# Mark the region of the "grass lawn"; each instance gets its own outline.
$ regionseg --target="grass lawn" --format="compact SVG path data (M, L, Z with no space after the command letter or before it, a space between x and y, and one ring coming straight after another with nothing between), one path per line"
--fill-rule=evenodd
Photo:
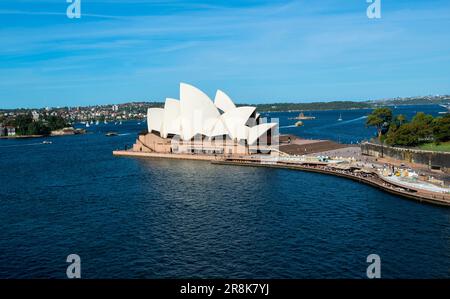
M437 151L446 152L450 152L450 142L444 142L438 145L437 145L433 143L427 143L420 146L420 149L425 150Z

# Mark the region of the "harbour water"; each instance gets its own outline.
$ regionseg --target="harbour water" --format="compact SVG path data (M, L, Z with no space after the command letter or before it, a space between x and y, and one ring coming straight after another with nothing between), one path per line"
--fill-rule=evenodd
M120 158L112 157L112 151L133 143L138 132L145 128L145 123L124 122L122 126L106 125L90 126L89 134L51 138L52 144L41 144L46 139L0 140L0 278L66 278L66 257L73 252L81 256L82 278L365 278L367 265L366 256L375 253L381 257L383 278L450 278L450 210L393 196L366 185L336 177L288 170L211 165L207 162ZM369 110L311 112L317 119L305 121L304 127L290 127L294 113L273 113L269 115L280 119L281 132L295 134L308 138L322 138L351 143L369 138L375 132L363 126ZM438 106L398 107L396 113L404 113L409 117L418 111L436 114L443 109ZM104 136L107 131L117 131L120 135L113 137ZM336 122L341 112L343 121Z

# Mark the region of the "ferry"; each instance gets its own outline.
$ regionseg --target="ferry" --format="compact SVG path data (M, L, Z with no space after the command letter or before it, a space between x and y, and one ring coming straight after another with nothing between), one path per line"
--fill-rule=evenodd
M316 118L317 117L311 116L305 116L303 112L302 112L296 117L290 119L303 120L312 120Z

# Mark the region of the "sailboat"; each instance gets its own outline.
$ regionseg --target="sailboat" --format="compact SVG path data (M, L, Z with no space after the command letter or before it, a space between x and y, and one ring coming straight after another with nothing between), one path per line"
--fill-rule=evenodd
M99 120L97 120L95 124L98 125L99 125Z
M342 121L342 115L341 113L338 119L338 121Z
M89 121L85 123L87 124L84 126L89 127L90 127Z

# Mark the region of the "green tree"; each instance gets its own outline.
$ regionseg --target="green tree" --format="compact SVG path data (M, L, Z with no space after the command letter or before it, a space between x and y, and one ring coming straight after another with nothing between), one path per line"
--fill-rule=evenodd
M389 145L395 145L397 130L399 129L400 125L396 125L398 124L396 122L392 122L387 133L386 134L385 142Z
M391 121L392 121L392 111L388 108L377 108L369 115L366 122L366 126L373 127L377 128L377 135L379 139L380 141L384 130L387 130Z
M417 135L416 133L417 127L410 123L406 123L399 127L393 135L392 137L392 141L391 141L393 145L408 146L414 146L419 144L419 140Z
M65 121L63 117L59 116L51 116L46 119L47 123L48 126L51 131L54 130L58 130L68 126L67 122Z
M450 114L446 114L445 116L435 118L432 125L434 138L435 138L435 141L439 142L443 142L450 141Z
M419 143L429 142L433 140L433 123L434 119L432 115L429 115L422 112L418 112L413 118L411 121L411 125L415 133Z
M10 125L14 126L16 129L16 134L19 135L28 135L28 130L29 126L33 121L31 114L31 113L27 114L23 114L17 115L15 119L12 121L11 121Z
M401 114L397 115L395 118L395 123L398 125L396 126L400 126L406 122L406 118L405 115Z

